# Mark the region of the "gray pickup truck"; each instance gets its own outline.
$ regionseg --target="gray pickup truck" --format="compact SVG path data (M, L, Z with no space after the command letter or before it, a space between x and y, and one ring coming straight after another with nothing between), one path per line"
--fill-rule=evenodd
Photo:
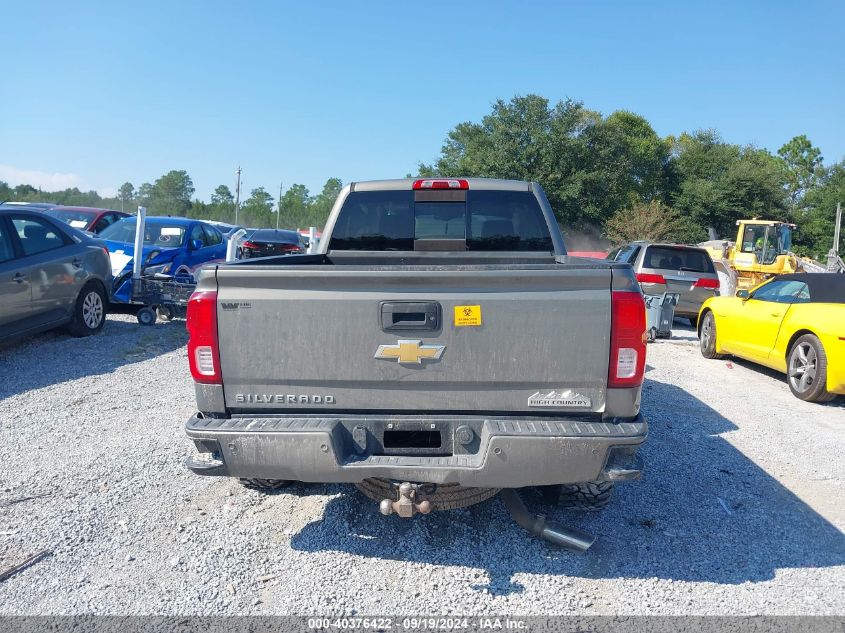
M380 511L404 516L470 505L502 491L505 502L525 528L567 545L541 517L527 517L512 489L539 485L565 506L592 509L606 504L614 482L637 478L643 468L636 451L647 435L647 424L640 413L646 327L642 295L629 264L568 257L552 210L539 184L519 181L478 179L410 179L351 183L342 190L329 217L317 254L268 257L204 267L188 307L189 357L199 409L185 427L198 452L186 464L196 474L238 477L248 486L274 488L288 481L353 483L379 503Z

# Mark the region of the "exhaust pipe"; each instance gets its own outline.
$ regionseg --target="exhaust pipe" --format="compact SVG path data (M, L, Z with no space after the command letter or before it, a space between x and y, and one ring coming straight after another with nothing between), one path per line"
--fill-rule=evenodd
M533 515L527 509L515 489L503 489L500 493L501 498L514 520L523 528L532 534L571 551L584 552L591 547L595 540L594 536L584 531L574 528L568 528L546 518L542 515Z

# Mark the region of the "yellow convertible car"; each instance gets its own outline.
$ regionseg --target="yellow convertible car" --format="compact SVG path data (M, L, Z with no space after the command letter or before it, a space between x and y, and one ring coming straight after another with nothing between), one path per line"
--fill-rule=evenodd
M701 352L707 358L718 358L727 354L761 364L786 374L790 389L797 398L812 402L826 402L845 392L845 275L800 273L773 277L750 291L741 289L734 297L717 296L704 301L699 313L698 330Z

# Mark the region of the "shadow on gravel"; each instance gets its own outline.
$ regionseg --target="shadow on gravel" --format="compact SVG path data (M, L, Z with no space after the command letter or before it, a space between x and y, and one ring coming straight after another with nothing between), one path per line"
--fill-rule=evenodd
M845 564L845 535L718 435L737 427L708 406L675 385L646 380L643 409L650 423L650 437L641 450L648 466L642 481L619 485L610 506L600 513L588 514L544 509L560 522L591 531L598 537L595 546L582 556L557 549L527 535L511 519L498 498L464 510L434 513L409 520L378 515L377 505L349 486L318 486L322 493L341 494L327 504L324 518L306 526L290 540L292 548L302 551L341 551L367 557L475 568L487 572L489 583L472 586L502 596L524 590L512 575L522 573L601 578L653 578L733 584L771 580L779 569L828 567ZM522 494L534 511L543 511L538 494ZM307 494L314 486L295 485L288 493ZM778 441L764 436L760 441Z
M108 318L102 332L93 336L78 338L71 336L59 329L16 341L0 348L0 400L27 391L88 376L107 374L122 366L143 361L185 346L187 342L187 334L184 321L157 322L154 326L142 326L136 323Z
M752 372L758 373L771 378L781 384L781 388L788 392L790 388L788 383L786 374L753 362L740 358L732 356L727 356L719 362L727 363L728 362ZM814 403L813 406L822 407L845 408L845 396L839 395L831 401L826 403Z

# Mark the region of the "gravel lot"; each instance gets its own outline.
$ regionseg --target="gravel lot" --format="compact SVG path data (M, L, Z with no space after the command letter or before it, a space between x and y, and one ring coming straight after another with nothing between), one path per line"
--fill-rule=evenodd
M180 464L192 449L181 429L193 406L193 389L187 369L183 321L141 328L130 315L111 315L103 335L82 340L51 332L0 351L0 571L44 549L52 554L0 585L0 614L450 614L845 614L845 459L845 403L842 398L825 407L793 399L782 377L743 362L707 361L700 356L690 329L679 329L674 339L651 344L643 407L652 431L643 451L648 467L644 480L618 487L613 504L599 515L555 512L557 520L592 531L599 540L584 556L560 551L529 537L511 521L498 498L466 510L406 520L378 515L376 506L349 486L297 485L272 497L245 490L233 481L192 476Z

